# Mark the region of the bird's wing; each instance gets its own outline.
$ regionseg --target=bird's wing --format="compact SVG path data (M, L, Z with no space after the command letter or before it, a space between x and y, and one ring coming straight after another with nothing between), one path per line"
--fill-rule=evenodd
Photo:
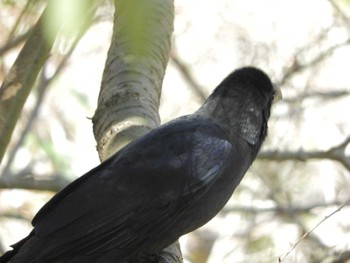
M216 125L206 120L190 119L174 122L154 131L130 144L108 160L81 177L60 192L43 207L33 220L36 236L48 240L52 239L55 245L49 255L65 254L71 251L81 251L86 254L101 253L111 249L131 248L134 250L149 241L155 233L159 233L199 197L211 187L212 183L219 177L226 164L232 147L227 138L226 132Z

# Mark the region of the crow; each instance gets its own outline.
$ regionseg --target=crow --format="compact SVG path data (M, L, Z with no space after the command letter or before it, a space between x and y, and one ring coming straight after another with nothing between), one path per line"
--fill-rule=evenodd
M224 206L256 157L266 136L272 103L281 95L280 90L274 86L267 75L259 69L252 67L244 67L233 72L224 79L197 111L190 115L180 117L151 131L127 145L105 161L70 184L58 193L41 208L32 221L33 229L27 237L12 246L13 250L8 251L0 258L0 262L25 263L54 263L58 262L71 263L103 263L144 262L139 258L154 254L176 241L179 237L200 227L214 217Z

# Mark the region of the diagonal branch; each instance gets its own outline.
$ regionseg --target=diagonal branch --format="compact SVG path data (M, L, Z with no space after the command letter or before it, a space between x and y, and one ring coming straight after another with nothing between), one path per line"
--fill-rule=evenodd
M349 199L335 210L333 212L326 216L320 221L311 229L305 232L301 238L286 252L284 256L280 257L278 260L279 263L283 262L294 249L306 238L317 228L324 222L335 214L342 210L345 206L349 205L350 201L350 199Z
M47 90L51 84L61 72L64 68L80 40L83 36L93 20L87 19L82 25L79 29L72 42L67 52L59 63L53 75L49 78L47 78L45 73L46 71L44 66L41 72L41 76L40 81L38 85L38 95L34 106L30 114L18 141L14 145L14 146L8 156L6 164L2 172L2 176L10 176L10 169L13 161L17 152L22 145L26 136L30 131L39 112ZM20 188L19 185L15 188Z
M338 3L337 3L333 0L328 0L332 6L333 8L337 13L343 21L345 26L346 26L348 30L350 30L349 21L349 19L345 13L343 12Z
M38 76L38 75L49 55L56 37L65 23L64 19L59 20L59 25L50 27L50 36L47 36L45 26L46 20L54 9L57 1L49 1L44 11L31 32L30 35L6 77L0 89L0 162L1 162L17 121L22 110L24 104ZM86 19L82 20L80 26L84 28L87 24L87 21L90 21L94 14L97 6L91 3L86 10Z
M54 38L50 38L46 39L43 28L44 24L44 19L47 14L51 0L42 14L17 58L5 79L0 89L0 161L0 163L11 137L16 123L23 107L23 106L42 67L48 57L54 41ZM53 28L51 33L55 36L58 34L58 28Z
M32 33L33 29L34 28L30 28L30 29L23 33L19 35L15 38L10 40L4 44L4 45L0 47L0 54L1 56L8 51L13 48L20 44L27 39L30 34Z
M300 59L302 52L297 52L298 55L295 55L294 58L292 65L286 69L281 80L280 80L278 84L279 86L283 86L292 76L308 68L310 68L321 62L333 54L333 52L339 48L350 44L350 38L343 42L332 46L325 50L325 51L318 53L318 55L313 58L309 61L302 63Z
M204 102L208 95L203 92L203 88L194 80L194 78L189 69L185 64L176 54L172 53L170 55L171 62L173 62L176 67L182 75L192 88L195 93L196 96L201 99L202 102Z

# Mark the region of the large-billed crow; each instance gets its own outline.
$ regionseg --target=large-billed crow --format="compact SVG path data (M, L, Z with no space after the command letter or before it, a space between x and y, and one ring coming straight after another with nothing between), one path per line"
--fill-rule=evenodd
M61 262L68 263L115 263L128 261L139 262L138 257L150 253L154 253L171 244L181 236L200 227L216 215L227 202L256 156L267 133L267 124L273 99L281 93L275 89L270 80L262 71L252 67L247 67L235 71L225 78L204 103L195 113L178 118L154 130L134 141L116 153L110 158L73 182L57 194L37 213L32 222L34 228L28 236L14 245L13 249L0 258L0 262L27 263Z

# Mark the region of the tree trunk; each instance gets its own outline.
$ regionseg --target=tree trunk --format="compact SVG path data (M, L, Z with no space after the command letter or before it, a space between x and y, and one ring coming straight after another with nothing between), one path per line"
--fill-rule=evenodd
M100 159L104 160L131 141L161 124L158 111L161 91L161 87L170 51L171 36L173 29L173 0L116 0L113 36L104 71L98 102L98 106L93 119L94 134L97 142Z
M113 35L103 75L97 108L93 120L93 129L101 162L131 141L157 127L161 123L158 111L160 99L162 82L169 57L173 27L174 13L173 0L116 0L114 22ZM162 253L159 262L182 262L180 247L177 242L160 252Z

